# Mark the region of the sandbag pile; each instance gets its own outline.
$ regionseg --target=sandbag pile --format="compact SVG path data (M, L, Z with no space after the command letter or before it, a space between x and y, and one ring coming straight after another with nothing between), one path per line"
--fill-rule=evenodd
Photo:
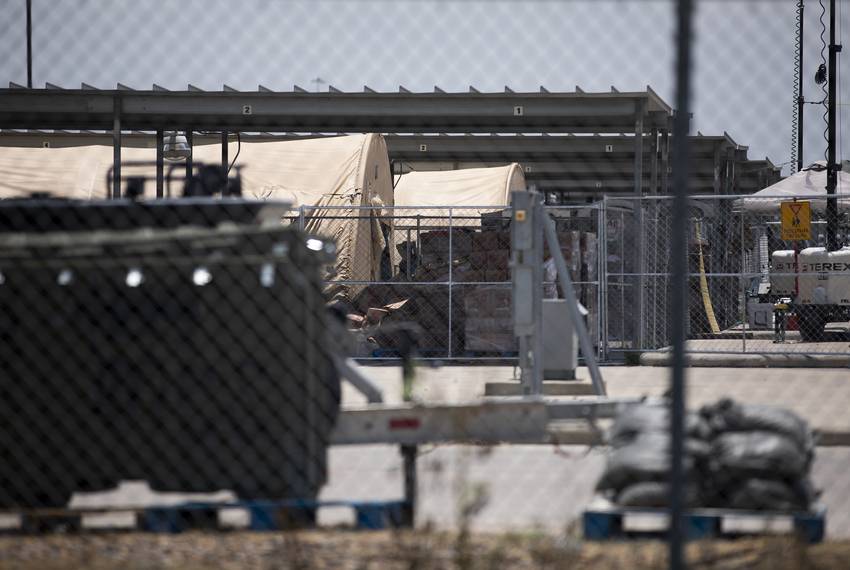
M625 506L648 507L666 507L670 493L668 480L670 467L670 411L667 405L640 405L625 408L618 416L608 435L608 440L611 450L608 456L606 469L596 488L617 504ZM686 504L691 507L699 507L703 503L700 485L701 474L707 471L710 452L708 424L698 415L690 413L686 415L685 468L687 480L685 495Z
M787 410L765 406L743 405L727 399L702 408L698 413L686 413L685 468L686 477L685 502L689 508L710 507L756 510L807 510L816 496L808 476L814 454L813 436L805 421ZM607 437L611 448L606 468L597 486L598 490L618 505L638 507L667 507L669 502L670 436L670 412L667 404L629 406L619 414Z
M816 497L808 475L814 456L814 438L806 422L790 411L768 406L738 404L727 398L713 405L703 407L700 413L709 426L711 434L711 459L708 473L703 485L705 497L710 506L757 510L807 510Z

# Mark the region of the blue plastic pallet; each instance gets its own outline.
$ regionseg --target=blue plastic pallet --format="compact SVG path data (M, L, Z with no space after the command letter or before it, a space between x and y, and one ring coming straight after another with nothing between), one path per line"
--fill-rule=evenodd
M812 512L800 513L731 510L723 509L702 509L685 512L684 523L686 536L690 540L703 540L762 533L735 530L731 531L723 528L724 520L739 519L744 518L752 520L775 521L779 519L790 519L792 530L810 544L823 542L826 524L826 508L820 508ZM665 509L620 507L599 501L583 512L583 526L585 540L614 540L618 539L663 537L667 531L647 531L626 529L623 524L626 516L633 515L642 515L663 518L668 516L669 511Z
M119 529L158 533L178 533L190 530L220 530L219 515L220 511L238 509L247 511L249 523L245 530L260 531L275 531L314 527L317 510L328 507L347 507L353 510L356 530L379 530L403 527L409 519L409 509L406 501L315 501L287 500L283 501L241 501L225 503L205 502L190 502L165 506L152 506L136 510L136 525L132 527ZM39 534L59 529L83 532L82 517L92 511L70 509L59 512L22 514L20 526L4 529L4 532L31 534ZM126 508L116 508L114 512L128 512ZM97 514L109 511L97 510Z
M248 531L277 531L314 525L317 510L326 507L351 507L355 515L355 528L362 530L379 530L404 526L406 503L401 501L251 501L228 503L188 503L165 507L153 507L144 509L139 518L140 531L167 533L178 533L187 530L208 527L203 521L209 517L216 521L218 511L228 509L243 509L248 511L249 517Z

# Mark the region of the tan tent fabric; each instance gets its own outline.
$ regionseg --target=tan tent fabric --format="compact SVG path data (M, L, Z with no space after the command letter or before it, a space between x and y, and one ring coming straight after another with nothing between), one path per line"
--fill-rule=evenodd
M379 279L381 252L387 244L380 227L381 220L391 226L385 207L393 205L392 183L385 140L378 133L305 140L243 144L237 163L246 165L243 171L243 195L250 197L291 201L295 207L305 207L306 231L333 238L338 245L337 278L343 280L366 281ZM229 156L235 156L236 148L232 142Z
M250 198L284 200L305 208L305 230L334 239L338 243L337 279L363 281L379 278L381 253L386 244L380 226L380 219L391 224L384 207L393 205L393 191L385 140L378 133L291 141L243 143L237 157L237 142L229 143L229 157L242 167L243 195ZM82 199L107 197L106 175L112 165L113 153L111 146L92 146L54 149L2 147L0 154L0 198L21 197L41 190L57 196ZM155 162L155 148L122 148L122 177L142 175L155 180L155 166L129 166L126 162L139 161ZM204 145L193 148L193 161L219 165L221 158L220 145ZM179 195L185 170L182 163L165 162L166 174L172 165L177 165L173 171L172 194ZM155 182L147 182L145 197L154 197Z
M809 167L812 170L805 170L797 172L762 190L753 194L751 198L745 198L736 201L735 205L749 211L778 215L781 201L796 198L811 201L811 206L814 211L823 212L826 208L826 186L827 176L824 161L819 161ZM842 210L850 210L850 172L842 170L838 172L836 191L838 208Z
M478 168L444 171L425 171L411 172L401 176L395 190L395 206L439 207L484 206L506 206L510 204L510 191L525 190L525 180L520 164L514 163L503 167Z
M48 192L55 196L79 199L102 199L107 197L106 177L112 164L113 152L111 147L99 145L61 148L29 148L7 147L0 148L0 198L9 198L27 196L35 192ZM122 149L122 161L155 160L155 149ZM128 168L123 174L140 174L139 168ZM155 191L153 186L149 190L152 195Z

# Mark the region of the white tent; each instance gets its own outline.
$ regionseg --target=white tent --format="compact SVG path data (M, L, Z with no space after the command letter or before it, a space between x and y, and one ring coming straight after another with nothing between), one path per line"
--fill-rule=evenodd
M824 212L826 207L826 188L827 176L824 162L820 161L801 171L791 175L775 184L755 193L750 197L738 200L737 206L747 211L778 215L781 202L795 198L811 201L811 206L814 211ZM843 170L838 173L836 189L837 200L839 209L850 210L850 172Z
M417 171L402 175L395 189L395 206L411 206L432 208L489 206L504 207L510 205L510 191L525 190L526 185L522 169L519 164L513 163L508 166L441 171Z
M337 279L365 281L380 277L381 251L387 245L379 222L391 223L384 208L393 205L392 183L385 140L379 134L366 134L303 140L245 143L229 143L229 157L236 157L236 165L242 165L243 196L250 198L284 200L304 209L305 229L309 232L333 238L338 245ZM67 148L35 148L3 147L0 151L0 198L27 196L33 192L49 192L55 196L83 199L104 198L108 195L107 174L112 164L113 152L110 146L93 145ZM197 163L220 164L220 145L203 145L193 148L193 161ZM122 148L122 163L138 161L155 162L155 148ZM122 179L135 174L155 180L155 165L143 166L122 165ZM183 165L178 163L172 185L172 194L179 195L184 171ZM154 197L155 183L147 182L145 197ZM166 173L174 163L165 162Z

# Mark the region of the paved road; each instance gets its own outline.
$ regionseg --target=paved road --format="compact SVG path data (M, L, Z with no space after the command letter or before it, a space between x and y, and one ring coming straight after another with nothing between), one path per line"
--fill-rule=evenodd
M593 488L604 467L604 451L585 447L560 448L515 445L486 449L457 446L439 447L426 452L419 464L421 503L419 523L430 521L440 526L456 526L458 508L474 488L484 489L489 499L473 523L477 529L500 531L538 526L557 531L576 520L593 495ZM845 369L710 369L689 369L688 382L688 404L692 409L728 396L743 402L778 405L792 409L808 420L814 428L850 431L850 373ZM386 446L365 446L354 448L331 449L331 476L322 496L329 498L400 497L402 482L397 449ZM818 448L813 474L816 487L823 490L822 501L828 509L828 536L850 539L850 448ZM448 367L419 370L416 393L421 400L451 402L475 399L482 395L485 382L510 380L514 372L509 367ZM604 367L603 372L610 396L660 396L667 388L668 370L650 367ZM366 373L382 386L389 401L400 401L400 377L397 368L364 367ZM362 401L352 390L343 393L348 404ZM579 370L579 378L587 377L586 371Z

